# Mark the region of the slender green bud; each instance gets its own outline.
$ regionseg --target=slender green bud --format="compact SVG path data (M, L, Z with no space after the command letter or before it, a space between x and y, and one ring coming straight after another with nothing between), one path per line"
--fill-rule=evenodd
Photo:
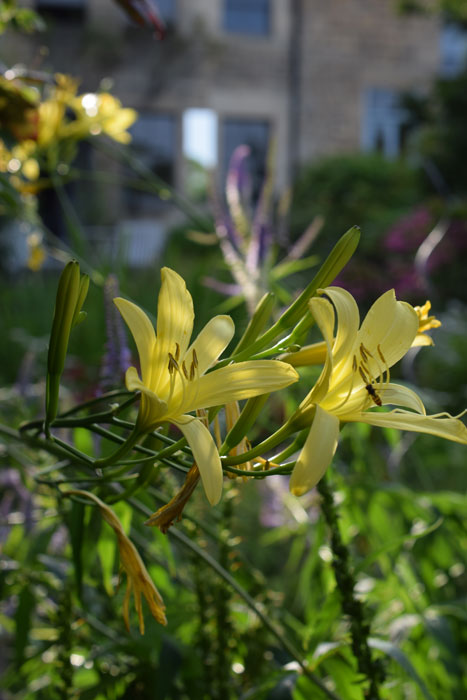
M360 238L360 230L356 225L345 233L336 244L316 275L299 296L280 318L278 322L285 328L289 327L297 323L308 310L308 302L311 297L315 295L317 290L330 285L345 266L352 256L356 249Z
M87 316L86 312L80 311L83 305L87 295L89 288L90 280L89 275L85 274L81 276L78 297L75 310L73 317L72 324L72 328L82 322Z
M75 261L70 261L64 269L59 280L56 298L49 345L47 366L49 374L58 374L62 373L68 343L68 339L71 328L80 286L79 264Z
M48 426L57 414L60 378L63 371L68 347L69 337L72 327L83 318L81 310L89 287L89 279L87 275L80 280L80 270L78 262L70 261L63 270L58 286L48 352L46 392L46 416L45 427L48 432Z
M263 407L271 394L267 393L248 399L245 404L237 420L227 435L221 450L221 454L229 452L233 448L240 443L255 422Z
M267 292L262 298L258 304L252 317L249 322L247 327L241 339L233 352L234 355L240 352L254 342L258 336L263 330L268 322L273 310L275 303L275 295L271 292Z

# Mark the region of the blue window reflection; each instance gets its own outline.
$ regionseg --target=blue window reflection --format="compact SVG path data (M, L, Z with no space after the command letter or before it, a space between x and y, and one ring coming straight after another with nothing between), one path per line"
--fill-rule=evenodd
M270 5L269 0L224 0L224 20L223 27L227 32L257 35L267 35L270 30Z

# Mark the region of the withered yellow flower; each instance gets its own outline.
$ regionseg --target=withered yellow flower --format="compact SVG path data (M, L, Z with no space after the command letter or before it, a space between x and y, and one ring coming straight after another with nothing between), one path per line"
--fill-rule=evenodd
M121 565L127 576L127 585L123 605L123 616L127 630L130 630L129 617L129 605L131 596L133 592L136 611L138 615L140 633L144 634L145 629L142 605L141 594L145 597L152 615L159 624L166 625L165 607L162 598L151 579L147 570L136 548L124 531L120 521L112 509L96 496L90 492L79 490L68 491L66 495L79 495L89 499L98 505L103 518L113 529L117 537Z

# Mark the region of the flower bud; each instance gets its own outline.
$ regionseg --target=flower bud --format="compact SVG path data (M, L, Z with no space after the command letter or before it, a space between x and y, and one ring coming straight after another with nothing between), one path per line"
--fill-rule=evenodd
M46 432L50 423L57 415L60 378L63 370L68 347L69 337L72 327L84 319L85 315L81 310L89 287L89 277L85 274L80 280L80 270L78 261L70 261L66 266L61 275L58 286L48 352L47 369L46 400Z

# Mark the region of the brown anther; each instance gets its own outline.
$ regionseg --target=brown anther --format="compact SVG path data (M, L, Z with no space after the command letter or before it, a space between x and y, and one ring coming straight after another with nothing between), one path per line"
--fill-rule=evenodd
M171 353L168 353L169 359L169 363L168 367L170 374L172 374L174 370L179 371L179 367L177 362Z
M175 359L178 363L180 356L180 347L179 343L176 343L176 350L175 355Z
M185 377L188 381L188 375L185 363L185 361L183 361L182 364L182 370Z
M354 354L353 358L352 367L353 372L356 372L358 367L357 362L356 356Z
M380 358L385 365L387 365L387 363L381 350L380 344L378 344L377 347L378 353Z
M193 361L190 367L190 369L189 380L191 381L194 379L195 375L195 367Z
M363 344L360 344L359 350L360 352L360 354L363 360L365 361L367 360L367 356L364 349Z
M373 358L373 356L371 352L361 343L361 347L365 354L370 357Z
M192 356L193 354L193 365L195 369L198 367L198 361L196 351L193 347Z
M370 383L368 378L367 377L361 367L359 367L358 370L365 384L369 384Z

